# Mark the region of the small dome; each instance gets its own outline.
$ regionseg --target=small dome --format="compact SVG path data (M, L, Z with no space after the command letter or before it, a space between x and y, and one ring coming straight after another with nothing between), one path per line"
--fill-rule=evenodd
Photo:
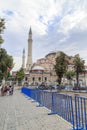
M44 68L40 66L35 66L31 69L34 70L44 70Z
M25 72L26 75L30 74L28 73L30 72Z

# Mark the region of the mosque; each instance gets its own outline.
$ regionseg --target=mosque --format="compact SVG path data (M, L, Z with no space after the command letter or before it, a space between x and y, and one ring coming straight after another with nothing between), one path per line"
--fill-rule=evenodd
M32 63L32 46L33 42L32 37L32 32L31 27L29 31L28 44L28 53L26 67L25 69L25 51L23 48L22 63L22 68L24 69L25 75L24 82L26 82L26 83L35 85L43 83L47 84L45 83L52 83L56 82L56 74L54 70L54 66L55 62L56 52L52 52L45 56L45 58L42 58L36 61L36 63Z
M24 70L25 74L24 81L22 82L27 83L29 84L27 85L37 85L42 83L46 84L50 84L52 85L56 84L57 77L54 69L55 61L55 59L59 54L60 56L60 52L62 51L52 52L48 53L44 58L39 59L34 63L32 63L32 48L33 50L32 46L33 42L32 37L32 31L30 27L28 38L28 52L27 59L26 68L25 65L25 51L23 48L22 61L22 67ZM68 69L71 70L73 69L73 61L75 57L71 56L67 56L66 54L66 57L68 61ZM63 76L62 82L63 84L67 84L68 82L68 80L64 77ZM73 79L72 84L74 84L75 80L76 79ZM84 78L83 77L83 81L81 77L81 81L84 82Z

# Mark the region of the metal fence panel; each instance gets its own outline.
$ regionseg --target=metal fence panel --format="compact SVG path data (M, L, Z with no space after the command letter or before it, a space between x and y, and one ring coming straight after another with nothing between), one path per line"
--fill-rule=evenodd
M73 130L87 130L87 114L85 113L87 113L86 109L87 111L87 98L82 97L78 96L75 96L74 101L71 96L63 94L60 94L56 92L51 92L40 90L28 89L30 88L23 87L21 90L21 92L25 94L34 100L39 103L39 106L44 106L51 110L51 113L53 113L57 114L69 122L73 125Z
M87 116L86 112L87 108L87 98L78 96L75 96L75 102L74 106L75 104L74 109L75 107L74 116L74 123L75 121L74 125L74 129L77 130L87 130Z

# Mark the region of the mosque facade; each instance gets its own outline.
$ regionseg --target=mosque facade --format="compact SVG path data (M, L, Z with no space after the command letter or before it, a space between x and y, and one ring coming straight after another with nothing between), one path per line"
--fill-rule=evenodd
M33 50L32 46L33 42L32 37L32 32L31 27L29 31L28 42L28 48L27 63L25 68L25 51L23 48L22 61L22 68L24 69L25 75L24 79L24 83L28 83L28 85L37 85L42 83L47 84L53 85L57 83L57 81L56 83L57 77L54 69L55 61L56 57L60 55L61 51L51 52L47 54L44 58L39 59L34 63L32 63L32 48ZM71 56L67 56L66 54L66 56L68 63L68 69L71 70L73 69L73 61L75 57ZM64 77L63 76L62 82L63 84L67 84L68 82L68 80ZM73 81L73 85L75 81L75 80L74 78ZM82 77L81 80L82 82ZM84 78L83 79L84 81Z

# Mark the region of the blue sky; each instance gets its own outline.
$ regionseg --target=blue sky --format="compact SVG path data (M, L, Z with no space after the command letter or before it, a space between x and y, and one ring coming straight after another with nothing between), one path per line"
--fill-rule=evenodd
M30 26L31 26L33 35L33 62L34 62L38 59L39 59L46 56L45 55L52 51L62 51L71 56L73 56L79 53L81 58L85 60L86 66L87 64L87 0L0 0L0 17L5 18L6 24L6 28L3 35L4 41L3 45L1 46L6 49L9 54L13 56L15 65L13 70L18 70L21 66L22 58L22 54L23 48L25 48L26 56L27 58L27 48L28 44L27 42L28 38L28 34Z

